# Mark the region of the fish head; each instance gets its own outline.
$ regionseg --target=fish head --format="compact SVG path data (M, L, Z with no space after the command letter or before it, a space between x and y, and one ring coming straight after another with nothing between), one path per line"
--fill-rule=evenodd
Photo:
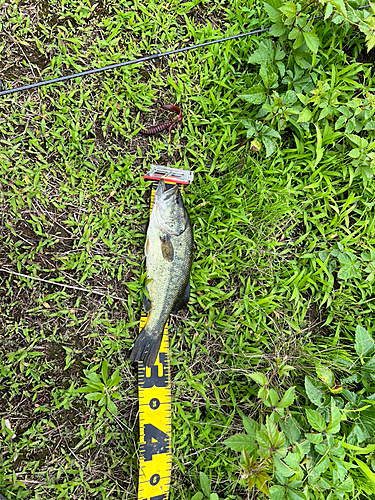
M189 219L181 197L179 186L176 184L171 187L166 185L162 178L159 182L154 198L154 203L152 213L152 217L155 223L161 231L168 234L177 236L183 233L187 226Z

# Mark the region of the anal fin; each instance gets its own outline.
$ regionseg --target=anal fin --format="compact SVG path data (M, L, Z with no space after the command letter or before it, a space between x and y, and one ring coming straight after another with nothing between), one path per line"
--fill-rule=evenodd
M175 304L172 310L172 314L177 312L187 305L190 297L190 281L189 281L184 291Z
M147 313L151 310L152 306L151 301L144 292L143 297L143 306L145 313ZM148 291L147 287L146 285L146 290L148 294Z

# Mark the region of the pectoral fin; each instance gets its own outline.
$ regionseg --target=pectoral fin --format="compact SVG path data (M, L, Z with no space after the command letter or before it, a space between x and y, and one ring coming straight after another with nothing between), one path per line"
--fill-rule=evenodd
M170 236L169 234L166 234L160 237L162 254L164 259L170 262L172 262L174 258L174 251Z
M173 308L172 313L175 313L187 305L190 297L190 281L189 281L183 293L177 301Z

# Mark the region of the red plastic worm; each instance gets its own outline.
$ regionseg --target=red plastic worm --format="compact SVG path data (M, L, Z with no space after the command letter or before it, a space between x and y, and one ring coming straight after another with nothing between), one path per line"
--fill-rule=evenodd
M145 130L140 130L140 133L147 136L156 135L160 133L168 128L170 133L172 129L178 122L182 120L182 110L176 106L172 105L162 105L162 108L166 110L171 111L178 113L178 117L174 120L149 127Z

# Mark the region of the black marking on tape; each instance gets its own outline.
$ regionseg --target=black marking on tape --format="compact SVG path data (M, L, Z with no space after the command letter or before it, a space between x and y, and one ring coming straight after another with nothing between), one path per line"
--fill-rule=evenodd
M144 424L144 438L145 442L140 445L140 451L144 461L151 461L154 454L162 454L170 452L170 438L167 434L156 427L152 424Z
M159 353L159 361L162 366L163 370L162 376L158 375L159 367L157 366L151 366L151 376L149 377L146 376L146 368L143 364L139 363L139 385L142 389L146 389L154 387L168 387L169 369L167 358L167 353Z
M150 481L149 481L152 486L154 486L158 484L160 480L160 475L158 474L153 474L150 479Z
M150 408L153 410L157 410L160 406L160 402L158 398L152 398L149 403Z

